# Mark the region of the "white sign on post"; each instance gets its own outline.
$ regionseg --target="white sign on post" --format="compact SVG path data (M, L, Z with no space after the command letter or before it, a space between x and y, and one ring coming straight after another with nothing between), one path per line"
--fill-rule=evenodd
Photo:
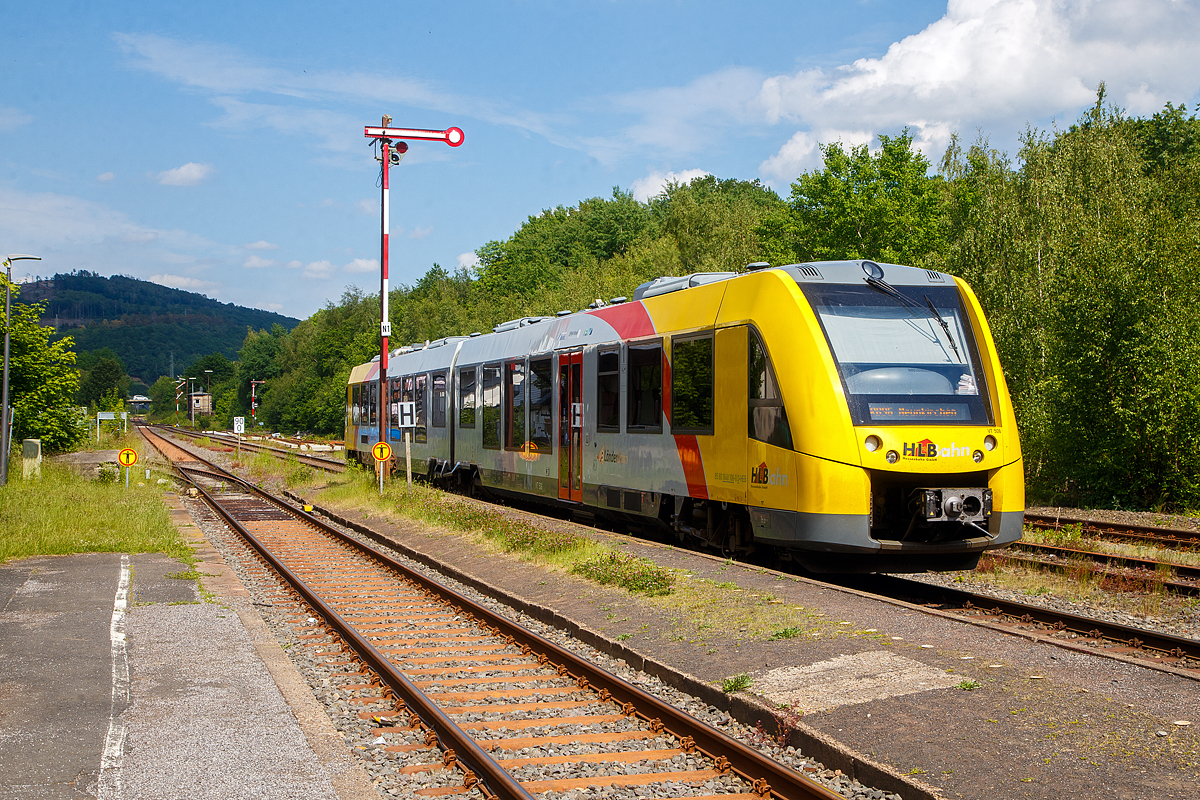
M396 404L398 407L399 428L410 428L415 427L415 402L401 402Z
M237 434L243 434L245 431L245 417L233 417L234 431Z
M404 431L407 485L410 489L412 484L411 459L411 429L416 426L415 415L415 402L401 402L397 404L399 425Z

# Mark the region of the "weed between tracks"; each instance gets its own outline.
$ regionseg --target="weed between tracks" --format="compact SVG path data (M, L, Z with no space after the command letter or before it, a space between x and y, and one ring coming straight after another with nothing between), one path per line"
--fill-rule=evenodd
M410 491L402 480L386 483L381 499L375 476L363 470L353 469L330 481L330 485L322 491L322 499L336 503L365 507L381 507L410 519L475 536L490 546L535 563L579 575L602 584L619 586L633 593L654 596L670 593L677 579L674 572L567 531L539 525L531 521L517 519L502 511L422 484L414 484ZM290 487L292 472L284 476Z
M144 480L143 461L134 467L130 487L126 490L123 471L118 482L89 481L54 463L43 462L41 478L22 479L20 465L9 473L9 485L0 489L0 562L37 555L52 555L88 552L160 552L189 563L194 563L193 551L180 537L171 522L162 500L162 486ZM138 450L147 449L143 441Z

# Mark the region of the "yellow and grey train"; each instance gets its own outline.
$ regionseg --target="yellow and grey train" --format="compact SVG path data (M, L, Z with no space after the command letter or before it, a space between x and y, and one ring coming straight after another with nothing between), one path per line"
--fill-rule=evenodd
M394 351L388 368L389 410L382 428L395 453L404 454L399 404L414 403L411 436L414 472L442 484L552 504L731 554L768 550L817 572L917 571L971 568L984 551L1016 542L1022 534L1024 507L1023 466L1014 412L988 325L971 287L947 273L869 261L831 261L773 267L755 263L744 273L707 273L661 278L639 286L631 301L621 297L580 312L513 320L484 335L453 337ZM346 456L371 464L371 447L380 437L377 360L353 369L347 390Z

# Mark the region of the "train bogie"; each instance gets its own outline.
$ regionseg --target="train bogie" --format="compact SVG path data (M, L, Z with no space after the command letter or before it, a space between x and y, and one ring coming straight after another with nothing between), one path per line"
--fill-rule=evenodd
M770 548L813 569L843 571L948 569L971 565L983 551L1020 538L1024 499L1020 449L1011 405L986 321L968 285L941 273L869 262L825 262L754 271L662 279L640 287L635 299L558 317L515 320L487 335L453 339L396 352L389 367L390 407L405 399L421 407L412 455L422 474L617 519L636 529L670 531L678 538L733 553ZM355 368L348 393L347 442L364 453L380 431L369 408L371 364ZM397 426L384 426L392 444L402 441Z

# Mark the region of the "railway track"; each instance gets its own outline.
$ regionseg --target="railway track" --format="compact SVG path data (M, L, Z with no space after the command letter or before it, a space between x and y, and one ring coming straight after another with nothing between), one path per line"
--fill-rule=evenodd
M1084 648L1099 654L1131 657L1148 666L1166 666L1200 680L1200 641L1106 621L966 590L941 586L890 575L852 576L835 582L841 585L962 615L972 619L990 622L1018 632L1035 632L1058 644Z
M145 432L225 522L281 581L280 593L304 608L293 620L301 638L324 659L344 688L354 691L363 719L376 720L387 752L404 754L404 775L431 779L415 795L527 798L534 794L602 787L687 798L719 795L730 800L833 798L841 796L535 633L525 629L299 509L174 446L153 432Z
M1149 544L1167 548L1182 549L1190 549L1200 546L1200 532L1129 524L1101 522L1079 518L1051 516L1025 513L1025 526L1036 530L1061 531L1067 528L1077 526L1083 535L1093 538L1141 544Z
M345 471L346 466L344 461L298 452L294 450L286 450L254 442L243 439L240 443L241 448L254 452L266 452L282 459L293 457L300 463L326 471L336 473ZM221 434L201 433L169 426L148 426L152 428L167 431L174 435L178 435L193 439L206 438L230 447L238 446L237 440L233 437Z
M1037 543L1019 542L991 555L995 557L1036 569L1047 569L1069 572L1085 564L1091 570L1111 580L1113 585L1132 590L1152 590L1160 588L1182 595L1191 596L1200 595L1200 567L1161 561Z

